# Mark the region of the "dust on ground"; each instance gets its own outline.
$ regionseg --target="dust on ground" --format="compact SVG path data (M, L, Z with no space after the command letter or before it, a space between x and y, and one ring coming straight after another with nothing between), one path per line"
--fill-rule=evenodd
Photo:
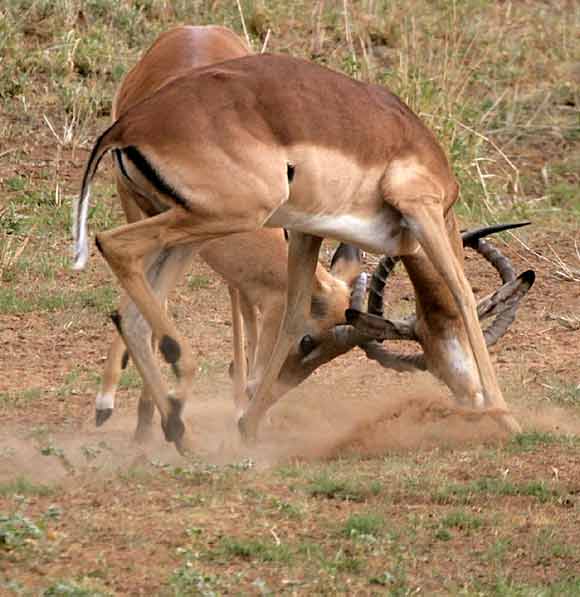
M319 379L307 383L279 402L270 410L261 428L258 443L254 446L243 446L237 431L233 403L229 394L223 387L218 394L210 390L199 394L189 403L185 416L196 443L196 457L206 463L224 465L249 460L262 467L271 467L289 462L327 460L346 456L368 458L403 452L501 443L509 438L494 415L461 411L448 398L446 389L427 374L416 374L412 377L393 373L389 385L377 374L374 366L363 362L354 367L348 365L330 382ZM145 445L138 445L132 439L137 417L126 409L116 413L99 429L94 426L93 413L78 422L77 428L33 433L24 426L11 430L0 428L0 482L20 477L35 479L39 483L54 483L83 472L106 475L152 461L176 466L184 463L184 458L163 438L158 417L154 421L153 438ZM548 403L531 407L520 399L514 409L516 417L527 431L531 430L580 435L580 414Z

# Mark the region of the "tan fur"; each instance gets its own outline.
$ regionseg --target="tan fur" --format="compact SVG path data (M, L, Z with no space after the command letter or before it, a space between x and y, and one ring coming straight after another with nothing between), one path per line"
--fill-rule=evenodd
M240 416L247 406L246 386L249 380L254 383L266 366L285 308L288 249L281 229L262 229L249 233L230 236L206 243L199 254L228 284L232 307L234 357L233 368L235 405ZM114 116L122 113L160 88L168 81L193 68L248 54L245 44L230 30L220 27L179 27L161 35L127 75L120 86L113 105ZM332 273L317 265L314 284L314 299L327 305L326 315L322 320L308 313L303 322L303 335L311 335L317 341L317 355L306 363L297 343L292 347L272 391L277 399L305 379L319 366L349 349L337 344L333 336L326 333L336 325L344 323L353 281L360 272L360 262L339 259ZM109 351L97 400L97 410L110 411L121 372L121 363L125 347L121 338L117 336ZM141 206L146 213L155 214L153 206L116 170L117 188L128 222L136 222L142 218ZM138 441L144 441L150 436L152 408L142 403L151 400L149 393L146 389L141 396L140 414L147 413L146 419L139 418L136 435ZM188 255L185 262L176 262L171 266L184 272L191 259ZM139 173L127 165L133 179L139 179ZM172 274L165 265L165 273L177 281L179 273ZM103 397L107 397L107 406L102 405ZM97 412L97 417L110 416Z
M421 259L432 268L437 284L430 283L420 268L407 268L424 309L445 301L446 308L423 319L425 337L433 339L435 349L425 350L431 366L451 385L458 402L505 412L502 421L512 431L520 428L506 409L477 319L474 299L462 267L458 236L450 209L457 196L457 186L444 153L431 132L400 100L383 88L367 85L311 63L284 56L248 56L196 70L172 80L154 94L126 111L96 144L84 178L80 213L99 159L110 149L135 150L136 187L138 191L169 210L160 215L97 236L103 256L158 338L168 347L165 355L178 373L178 401L170 400L156 372L140 371L151 387L167 437L183 449L192 444L181 421L180 409L192 391L196 364L191 350L165 312L142 274L145 260L156 252L254 230L266 224L290 229L287 308L271 357L239 426L245 437L255 438L259 421L273 400L272 389L289 351L298 338L310 300L321 236L329 236L380 252ZM295 169L292 184L287 179L289 164Z

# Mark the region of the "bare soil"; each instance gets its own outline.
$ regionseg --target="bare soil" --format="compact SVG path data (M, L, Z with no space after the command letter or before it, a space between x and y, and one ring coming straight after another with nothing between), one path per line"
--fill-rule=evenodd
M226 366L229 359L230 314L225 289L203 263L197 263L193 275L210 277L209 287L194 291L182 286L172 306L208 370L202 373L187 415L199 443L199 460L193 466L162 440L159 429L152 444L139 447L132 442L138 388L120 391L115 416L99 430L93 426L95 384L64 392L66 375L80 365L98 372L113 330L104 315L93 315L83 322L80 314L64 312L1 316L0 341L3 348L2 389L17 397L30 388L43 388L36 396L3 402L0 429L0 482L6 486L22 479L49 487L48 495L34 490L24 498L26 515L35 520L54 503L63 514L48 524L43 542L31 541L24 555L9 549L0 563L4 575L30 590L39 590L57 579L69 579L119 595L173 594L177 581L170 580L190 539L188 527L202 528L208 554L228 536L264 536L251 513L247 495L262 494L292 503L298 491L280 475L280 467L295 466L307 480L320 467L349 463L353 480L363 471L389 484L380 511L387 511L391 527L405 529L411 515L431 517L440 507L427 495L408 494L398 475L413 477L415 466L430 478L461 482L501 473L522 482L540 479L557 480L567 506L531 506L523 497L501 498L501 518L509 525L511 546L524 551L544 516L569 545L579 546L574 530L579 521L580 461L577 449L558 442L527 453L500 452L508 440L491 417L466 417L453 411L446 389L427 374L408 375L385 372L356 350L323 369L273 408L256 447L249 450L237 441ZM502 248L520 271L532 266L539 276L512 329L492 352L506 397L526 430L580 436L580 407L554 400L553 383L573 387L580 382L578 355L580 337L577 322L580 286L557 277L551 266L512 243ZM257 594L256 578L276 592L347 592L350 581L358 594L373 594L375 588L355 573L314 580L307 564L288 569L233 556L199 564L204 573L240 578L240 585L227 584L222 593ZM453 541L414 545L427 563L432 557L443 577L425 571L419 561L407 564L406 586L422 588L429 593L487 578L484 562L462 550L490 547L494 531L487 529L480 537L466 536ZM357 511L355 502L330 500L316 506L316 519L281 519L272 528L275 537L307 537L325 545L324 527ZM519 551L504 564L512 579L540 585L562 577L562 560L570 573L580 567L577 548L569 558L550 557L544 566ZM485 293L496 284L495 274L475 256L469 255L466 267L475 289ZM528 235L539 248L544 238L559 247L560 258L571 261L576 257L573 241L539 230ZM388 309L409 309L410 287L400 272L390 288ZM97 259L87 278L74 280L76 284L110 284L109 276ZM0 511L15 512L22 506L13 493L5 491L0 498ZM381 571L381 558L370 555L366 562L367 578ZM484 494L469 502L471 511L487 510ZM481 450L500 450L498 458L483 458ZM193 467L203 472L181 476L177 471ZM235 479L224 479L223 470L236 470ZM288 573L303 579L284 585ZM454 560L445 559L445 548L453 548ZM70 274L62 273L63 283L71 284ZM378 495L365 502L372 510Z

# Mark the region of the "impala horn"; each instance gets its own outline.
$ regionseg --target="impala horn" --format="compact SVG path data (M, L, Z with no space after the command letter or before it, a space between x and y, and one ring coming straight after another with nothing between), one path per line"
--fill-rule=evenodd
M383 298L387 280L398 260L397 258L383 257L375 269L370 284L368 304L368 312L364 313L354 308L348 310L345 315L348 323L358 332L362 341L358 343L370 359L378 362L386 368L402 371L427 369L424 354L406 355L390 352L377 342L385 340L406 340L419 341L415 332L416 316L397 321L383 318ZM504 335L515 319L518 306L533 284L535 279L534 271L529 270L517 276L511 262L496 248L482 238L487 235L528 225L529 221L512 224L503 224L486 227L462 233L463 245L477 251L497 270L504 284L496 291L478 303L478 318L484 320L493 316L492 324L483 332L487 346L492 346ZM356 333L347 334L344 330L343 335L348 335L351 342L355 339ZM365 342L365 338L373 340Z

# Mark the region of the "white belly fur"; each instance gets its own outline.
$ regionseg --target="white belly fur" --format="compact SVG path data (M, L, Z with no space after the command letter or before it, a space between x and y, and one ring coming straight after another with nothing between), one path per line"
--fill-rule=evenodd
M362 166L350 156L337 150L303 144L291 147L286 160L296 168L288 199L273 212L263 225L269 227L282 227L318 236L331 238L352 244L372 253L393 255L405 255L413 253L418 249L418 244L397 211L382 200L379 186L384 173L384 165Z
M269 227L282 227L326 238L331 238L352 244L364 250L372 253L392 255L407 255L416 252L420 246L411 236L411 232L403 226L401 217L393 210L386 207L377 215L373 218L365 218L348 214L334 215L299 213L286 203L276 210L263 225Z

